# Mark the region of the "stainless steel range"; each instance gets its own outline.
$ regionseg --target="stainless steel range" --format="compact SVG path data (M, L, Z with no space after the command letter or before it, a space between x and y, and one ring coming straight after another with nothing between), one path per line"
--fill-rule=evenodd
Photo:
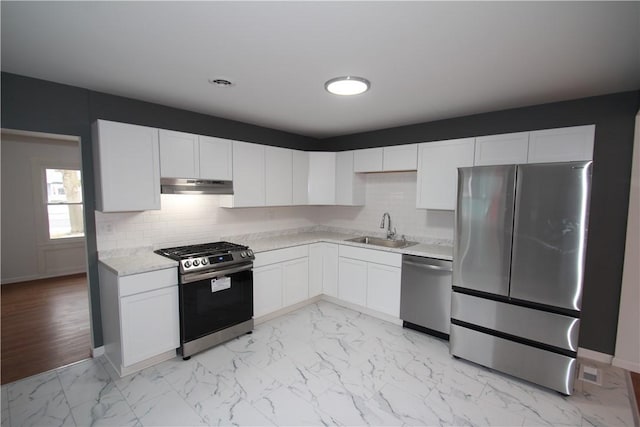
M180 352L184 359L188 359L191 355L243 334L252 332L253 326L253 278L252 271L254 256L253 251L246 246L225 242L211 243L160 249L155 253L179 261L180 330L181 334L181 343Z

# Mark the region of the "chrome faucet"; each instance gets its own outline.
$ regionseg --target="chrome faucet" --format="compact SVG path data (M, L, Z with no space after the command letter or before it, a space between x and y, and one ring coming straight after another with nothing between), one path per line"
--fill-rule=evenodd
M385 212L382 217L382 222L381 220L380 228L384 229L385 219L385 217L388 218L387 229L387 239L394 239L396 235L396 230L394 226L393 230L392 232L391 225L391 218L389 213Z

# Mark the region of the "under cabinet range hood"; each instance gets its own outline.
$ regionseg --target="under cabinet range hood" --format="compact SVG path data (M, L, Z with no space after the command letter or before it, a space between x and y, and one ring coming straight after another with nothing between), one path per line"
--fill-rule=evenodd
M161 178L161 194L221 194L228 195L233 194L233 185L232 181L209 180L199 179L171 178Z

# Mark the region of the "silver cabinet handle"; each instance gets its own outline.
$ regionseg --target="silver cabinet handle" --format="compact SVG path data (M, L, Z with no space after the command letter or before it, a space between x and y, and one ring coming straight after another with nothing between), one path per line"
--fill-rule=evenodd
M452 268L450 267L443 267L435 265L419 263L417 263L409 261L403 261L402 264L410 265L413 266L426 269L442 271L448 272L452 272Z

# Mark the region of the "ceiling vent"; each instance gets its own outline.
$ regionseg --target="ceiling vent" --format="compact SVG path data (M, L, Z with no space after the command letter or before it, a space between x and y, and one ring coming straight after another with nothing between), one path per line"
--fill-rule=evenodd
M233 82L229 80L221 78L216 78L214 79L208 79L209 83L217 87L229 87L233 86Z

